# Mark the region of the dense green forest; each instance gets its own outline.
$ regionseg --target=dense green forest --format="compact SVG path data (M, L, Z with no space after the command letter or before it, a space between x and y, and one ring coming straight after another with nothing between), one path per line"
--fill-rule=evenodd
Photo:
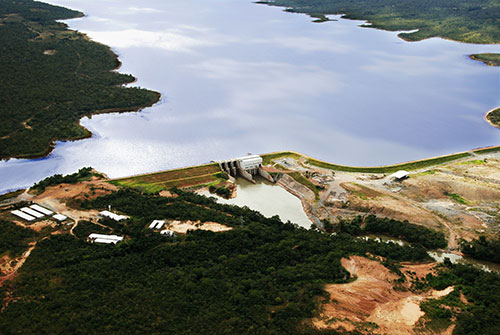
M415 289L432 288L441 290L451 286L455 287L454 291L445 297L424 302L420 306L426 313L425 319L430 321L426 328L432 330L434 334L439 334L455 321L456 326L452 335L493 335L500 334L500 283L499 274L486 272L467 265L447 263L447 267L442 267L437 275L429 275L422 281L415 281ZM465 299L461 298L462 293Z
M0 328L3 334L37 334L41 331L52 334L136 333L158 334L335 334L339 332L313 330L306 320L318 313L318 305L326 295L322 288L325 283L340 283L350 280L347 271L340 265L340 258L352 255L380 255L388 259L385 263L396 264L401 261L424 261L428 257L423 246L404 246L362 240L345 233L329 234L316 230L307 230L291 223L283 223L276 217L267 218L249 208L219 204L213 199L174 189L175 197L166 198L129 189L124 189L99 198L80 202L82 208L105 209L108 205L132 217L122 222L103 219L100 223L108 228L82 221L75 230L76 237L69 235L54 235L39 242L14 281L5 283L0 294L7 292L12 299L0 313ZM499 322L493 317L500 312L498 286L500 281L497 275L481 272L469 267L448 265L438 276L414 283L415 289L440 288L455 284L471 304L453 312L458 316L455 334L494 334ZM234 228L229 231L217 233L199 230L172 237L165 237L147 228L153 218L216 221ZM84 242L89 232L111 232L126 236L125 241L116 245L98 245ZM448 316L435 310L443 306L435 303L426 306L436 321ZM476 328L471 333L469 324L472 317Z
M159 93L137 88L126 88L121 85L135 81L132 76L111 71L120 65L116 56L108 47L88 40L86 36L67 29L66 25L55 20L79 17L81 13L63 8L29 0L1 0L0 5L0 67L2 71L2 79L0 83L0 113L2 120L0 124L0 160L12 157L34 157L48 154L56 140L69 140L87 137L91 134L79 125L79 118L97 113L113 111L129 111L153 104L159 97Z
M343 18L366 20L371 23L371 27L392 31L402 31L419 30L414 32L402 33L398 36L409 41L417 41L433 37L440 37L457 41L471 43L500 43L500 1L488 0L357 0L272 0L259 2L270 5L286 7L288 11L308 14L315 17L319 17L325 20L324 15L343 14Z
M0 329L6 334L20 333L33 334L42 329L47 333L70 333L74 334L107 333L243 334L283 334L308 333L310 329L301 321L315 315L318 301L315 297L324 296L322 285L327 282L345 282L350 276L340 264L340 258L353 254L364 255L368 252L386 257L394 261L415 261L428 259L424 249L417 247L405 247L355 239L349 235L333 236L280 221L277 217L267 218L247 208L218 204L213 200L187 192L177 191L177 198L167 198L125 190L81 204L85 207L103 208L109 204L132 217L121 224L105 219L101 223L110 227L114 233L127 235L126 241L115 246L89 244L83 240L93 228L89 222L76 232L80 239L67 235L56 235L40 242L21 270L18 278L6 286L15 298L0 314ZM168 218L214 220L233 226L233 230L221 233L193 231L175 238L164 237L146 228L151 218Z
M461 241L460 246L463 253L471 257L482 260L500 263L500 238L492 238L488 239L484 236L481 235L479 239L475 239L469 242L465 241Z
M5 253L9 253L12 258L20 254L26 250L29 242L33 241L37 234L33 230L21 227L13 223L4 220L0 220L0 257Z
M359 216L349 221L340 221L337 226L331 226L331 229L335 229L341 232L356 236L369 234L382 235L393 237L422 246L429 249L444 248L448 245L444 233L440 232L418 225L409 223L408 221L399 221L387 218L381 218L374 215L369 215L364 217Z

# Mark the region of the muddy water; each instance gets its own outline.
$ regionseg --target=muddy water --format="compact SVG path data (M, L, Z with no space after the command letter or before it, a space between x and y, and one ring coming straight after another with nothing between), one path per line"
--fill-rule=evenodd
M261 179L257 179L257 183L253 184L243 179L238 179L237 184L237 194L236 198L230 199L225 199L209 193L208 191L201 192L201 194L215 197L219 203L236 205L241 206L245 206L258 211L268 217L278 215L283 222L289 221L305 228L310 228L312 223L308 218L303 209L300 200L282 188L278 186Z

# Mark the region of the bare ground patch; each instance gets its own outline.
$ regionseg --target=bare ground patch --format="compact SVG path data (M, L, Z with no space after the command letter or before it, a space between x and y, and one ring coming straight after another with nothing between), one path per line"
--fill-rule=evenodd
M399 277L391 272L377 261L358 256L353 256L348 259L344 258L340 261L356 280L346 284L329 284L324 288L330 295L329 303L323 304L321 314L312 320L313 325L320 329L332 329L352 331L356 330L365 334L415 334L413 327L424 314L420 308L420 302L425 299L439 297L449 294L454 288L448 288L440 292L432 291L421 294L417 294L407 291L397 291L393 289L393 281ZM422 277L433 271L434 263L428 264L405 264L403 270Z
M166 225L166 228L173 231L177 233L185 234L189 230L205 230L215 232L221 232L225 231L232 230L232 228L215 222L205 222L201 223L200 221L179 221L175 220L170 222Z

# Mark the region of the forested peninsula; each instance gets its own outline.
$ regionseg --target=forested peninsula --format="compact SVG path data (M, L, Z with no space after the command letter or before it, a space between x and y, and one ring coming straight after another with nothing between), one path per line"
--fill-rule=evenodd
M466 43L495 44L500 43L500 2L484 0L442 0L438 1L426 0L422 1L408 0L271 0L258 2L264 4L285 7L288 12L304 13L316 18L316 22L327 21L326 15L337 15L341 14L343 18L369 21L366 26L391 31L408 31L400 33L399 37L407 41L418 41L434 37L438 37ZM494 57L498 63L499 54L477 54L473 59L492 65L486 61Z
M117 57L107 46L89 40L84 34L69 30L65 24L56 21L84 16L79 12L30 0L17 1L11 0L2 0L0 4L0 67L2 71L2 79L0 83L0 112L2 120L0 124L0 159L41 157L51 152L56 141L75 140L88 137L92 134L80 125L79 121L82 117L100 113L134 111L153 104L160 98L160 94L146 89L124 87L123 85L135 81L133 76L112 71L121 65Z

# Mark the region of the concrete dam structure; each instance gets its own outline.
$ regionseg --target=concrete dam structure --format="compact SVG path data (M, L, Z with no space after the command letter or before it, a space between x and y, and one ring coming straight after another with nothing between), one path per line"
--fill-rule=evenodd
M241 176L250 181L255 183L253 176L259 175L271 182L275 182L274 178L266 171L263 169L262 165L263 159L258 155L249 155L249 156L227 160L218 162L222 171L233 177Z

